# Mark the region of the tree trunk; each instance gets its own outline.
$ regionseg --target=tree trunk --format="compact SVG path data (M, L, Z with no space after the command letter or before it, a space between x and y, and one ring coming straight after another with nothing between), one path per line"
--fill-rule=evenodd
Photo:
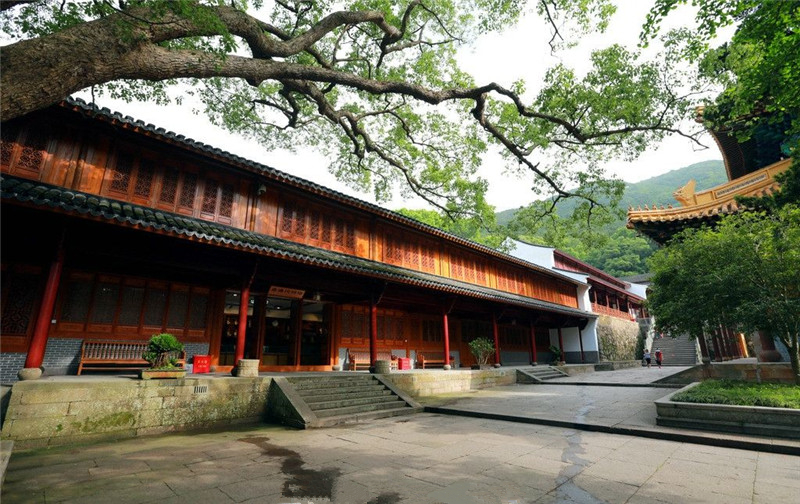
M800 385L800 361L798 339L799 334L795 333L791 335L790 359L794 381L796 385Z

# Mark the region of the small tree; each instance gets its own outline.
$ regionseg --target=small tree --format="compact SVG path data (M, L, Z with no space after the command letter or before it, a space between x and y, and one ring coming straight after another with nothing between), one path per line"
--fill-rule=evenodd
M470 351L480 366L484 366L488 365L489 358L493 354L495 350L493 342L487 338L483 337L479 337L468 343L469 345Z
M675 334L686 333L697 337L720 326L736 327L744 331L767 330L788 349L796 383L800 384L799 340L800 332L800 206L787 205L772 214L746 212L724 218L715 229L687 230L653 256L652 264L654 275L648 302L658 330Z
M184 345L177 340L171 333L160 333L152 336L148 343L147 349L142 356L144 360L148 361L153 369L167 369L176 367L177 363L177 356L179 352L183 351Z

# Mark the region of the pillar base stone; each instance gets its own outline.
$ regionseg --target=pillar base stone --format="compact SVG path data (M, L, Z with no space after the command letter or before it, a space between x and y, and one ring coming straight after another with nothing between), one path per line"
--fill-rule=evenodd
M259 359L240 359L237 364L233 369L231 374L236 377L258 377Z
M23 368L18 372L18 376L19 380L23 381L28 380L34 380L39 379L42 375L42 368Z

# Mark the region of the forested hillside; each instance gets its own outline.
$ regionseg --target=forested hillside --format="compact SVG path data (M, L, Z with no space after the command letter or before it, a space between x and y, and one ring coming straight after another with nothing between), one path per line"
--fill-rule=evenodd
M656 205L676 204L672 193L691 179L696 179L696 191L701 191L719 185L727 180L723 162L719 160L712 160L693 164L670 172L635 183L627 183L625 193L621 201L620 206L626 209L630 206ZM513 217L517 209L509 209L496 213L498 225L507 225ZM559 205L558 210L559 215L566 216L572 212L574 203L568 200Z
M647 272L647 261L656 249L655 244L625 227L626 221L624 215L600 229L587 230L583 230L579 227L560 232L545 228L533 234L517 234L517 238L543 245L554 246L615 276L628 276ZM727 180L722 160L697 163L640 182L627 184L619 207L624 209L633 206L678 204L671 194L692 179L697 180L696 190L700 191L719 185ZM506 226L513 221L517 209L512 209L497 213L497 223L501 226ZM556 209L560 217L571 215L573 203L568 201Z

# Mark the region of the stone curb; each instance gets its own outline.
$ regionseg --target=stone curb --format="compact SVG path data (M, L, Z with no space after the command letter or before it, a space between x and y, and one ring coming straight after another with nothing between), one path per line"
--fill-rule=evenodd
M523 423L575 429L584 431L633 436L654 439L721 447L790 455L800 456L800 447L757 441L747 441L735 439L709 437L691 434L651 430L627 427L620 427L529 417L462 410L444 407L426 406L424 412L430 413Z
M624 383L589 382L566 382L544 381L537 384L546 385L591 386L637 388L665 388L678 389L686 386L683 384L666 384L652 383L646 384Z

